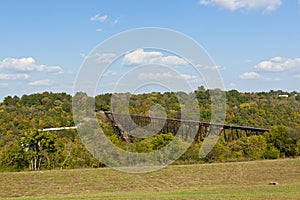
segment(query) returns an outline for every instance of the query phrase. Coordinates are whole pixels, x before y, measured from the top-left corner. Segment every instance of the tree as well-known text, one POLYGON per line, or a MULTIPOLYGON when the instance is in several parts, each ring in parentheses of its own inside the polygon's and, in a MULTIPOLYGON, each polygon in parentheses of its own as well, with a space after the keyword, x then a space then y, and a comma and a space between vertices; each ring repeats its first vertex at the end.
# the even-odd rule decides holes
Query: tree
POLYGON ((269 159, 276 159, 280 157, 280 151, 272 144, 267 144, 267 148, 264 154, 264 158, 269 159))
POLYGON ((282 125, 278 126, 276 126, 272 127, 270 132, 265 135, 268 144, 269 143, 274 144, 275 147, 281 152, 282 156, 291 157, 292 157, 296 155, 296 143, 299 138, 299 134, 296 130, 295 132, 296 129, 292 129, 282 125))
POLYGON ((300 156, 300 139, 299 139, 296 144, 296 155, 299 156, 300 156))
POLYGON ((221 162, 225 161, 230 153, 230 151, 229 147, 224 144, 224 143, 219 140, 218 140, 216 144, 214 146, 212 150, 206 155, 205 159, 207 159, 207 161, 217 161, 221 162))
POLYGON ((267 147, 266 139, 262 136, 261 135, 259 136, 251 136, 247 138, 243 145, 244 153, 247 158, 255 159, 262 158, 263 158, 263 156, 267 147))
POLYGON ((18 171, 22 170, 26 167, 27 163, 27 160, 25 156, 23 147, 20 144, 17 140, 12 140, 14 141, 9 141, 4 147, 0 153, 0 164, 1 168, 17 170, 18 171))
POLYGON ((165 146, 174 139, 174 137, 172 133, 167 133, 169 134, 160 134, 154 137, 154 138, 151 143, 152 143, 153 147, 153 150, 157 150, 165 146))
POLYGON ((27 155, 30 161, 30 169, 33 170, 37 170, 41 169, 42 164, 45 164, 47 168, 51 167, 52 162, 50 159, 50 154, 56 152, 54 140, 55 142, 55 136, 48 132, 40 132, 36 130, 35 130, 30 132, 30 133, 25 135, 24 141, 23 143, 26 149, 27 155), (42 163, 42 162, 45 158, 44 163, 42 163))

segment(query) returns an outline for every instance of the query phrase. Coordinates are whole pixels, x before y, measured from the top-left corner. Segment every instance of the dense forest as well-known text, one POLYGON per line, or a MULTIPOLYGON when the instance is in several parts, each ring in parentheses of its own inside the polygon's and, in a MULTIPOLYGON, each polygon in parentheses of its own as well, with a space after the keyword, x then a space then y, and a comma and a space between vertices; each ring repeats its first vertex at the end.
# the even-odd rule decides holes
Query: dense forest
MULTIPOLYGON (((43 93, 10 97, 6 97, 0 105, 0 171, 13 171, 67 168, 98 167, 104 166, 101 162, 92 157, 81 142, 76 130, 67 130, 44 132, 38 130, 54 127, 71 127, 75 125, 72 114, 72 96, 65 93, 57 93, 45 92, 43 93)), ((211 152, 204 158, 199 158, 198 153, 202 143, 202 140, 195 140, 186 153, 179 158, 175 163, 190 163, 213 162, 236 161, 258 159, 271 159, 300 156, 300 97, 297 92, 272 91, 266 92, 246 93, 232 90, 226 92, 226 115, 225 124, 231 124, 267 128, 271 130, 261 135, 254 135, 227 142, 220 139, 211 152)), ((130 114, 148 115, 152 105, 160 105, 166 112, 167 118, 180 118, 180 106, 177 96, 196 95, 200 111, 199 121, 211 121, 211 94, 220 90, 208 90, 201 86, 192 94, 186 94, 173 92, 140 94, 131 95, 127 93, 117 95, 121 98, 129 98, 129 110, 130 114)), ((149 152, 154 151, 164 146, 174 139, 173 133, 160 134, 144 139, 137 139, 129 143, 121 139, 117 130, 101 115, 97 114, 100 124, 111 141, 115 144, 128 151, 139 152, 149 152)), ((111 108, 111 100, 112 94, 102 94, 92 98, 83 93, 75 94, 86 101, 95 102, 95 111, 118 111, 118 107, 111 108)))

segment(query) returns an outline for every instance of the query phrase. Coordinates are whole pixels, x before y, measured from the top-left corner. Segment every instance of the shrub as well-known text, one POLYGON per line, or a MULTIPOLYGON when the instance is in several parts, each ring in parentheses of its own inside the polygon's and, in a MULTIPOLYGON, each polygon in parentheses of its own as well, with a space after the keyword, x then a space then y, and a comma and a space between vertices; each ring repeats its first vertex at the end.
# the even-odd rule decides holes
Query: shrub
POLYGON ((297 157, 298 156, 300 156, 300 139, 299 139, 296 144, 296 149, 295 149, 297 157))
POLYGON ((227 160, 228 156, 230 153, 230 149, 226 145, 219 141, 218 141, 210 152, 207 154, 206 159, 209 161, 218 161, 223 162, 227 160))
POLYGON ((264 158, 269 159, 276 159, 280 157, 280 150, 279 150, 272 144, 268 144, 267 147, 266 151, 264 153, 264 158))
POLYGON ((262 136, 251 136, 247 138, 243 145, 244 147, 244 153, 247 158, 255 159, 262 158, 263 158, 265 151, 267 147, 266 139, 262 136))
POLYGON ((239 160, 244 158, 244 153, 243 148, 244 144, 243 141, 239 140, 233 140, 235 141, 231 141, 228 145, 229 149, 230 149, 230 153, 229 158, 231 160, 239 160))
POLYGON ((274 126, 269 133, 266 134, 267 143, 274 144, 275 147, 280 150, 281 155, 284 157, 294 157, 296 154, 296 143, 298 139, 299 141, 299 134, 296 128, 289 128, 285 126, 274 126))

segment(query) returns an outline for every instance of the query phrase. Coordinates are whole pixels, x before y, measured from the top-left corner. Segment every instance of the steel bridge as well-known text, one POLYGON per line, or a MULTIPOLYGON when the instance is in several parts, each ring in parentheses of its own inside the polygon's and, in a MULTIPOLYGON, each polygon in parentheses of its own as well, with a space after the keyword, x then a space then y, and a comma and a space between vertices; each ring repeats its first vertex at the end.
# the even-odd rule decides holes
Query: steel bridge
POLYGON ((135 115, 115 113, 109 112, 103 112, 111 122, 118 130, 122 139, 129 142, 132 137, 129 133, 133 130, 139 127, 144 127, 153 132, 164 134, 169 133, 175 134, 179 131, 187 137, 190 135, 195 135, 195 140, 203 141, 205 137, 212 136, 212 135, 219 136, 223 136, 225 142, 234 140, 239 139, 244 136, 259 135, 269 131, 269 129, 245 126, 222 124, 212 123, 208 122, 204 122, 189 120, 175 119, 155 117, 135 115))

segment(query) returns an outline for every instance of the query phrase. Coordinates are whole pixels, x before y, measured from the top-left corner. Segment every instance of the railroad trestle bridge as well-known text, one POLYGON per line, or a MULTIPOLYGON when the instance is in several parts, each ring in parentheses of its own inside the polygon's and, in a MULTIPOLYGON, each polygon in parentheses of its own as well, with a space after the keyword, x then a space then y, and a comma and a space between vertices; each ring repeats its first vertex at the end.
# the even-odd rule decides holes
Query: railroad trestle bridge
POLYGON ((226 142, 239 139, 244 136, 259 135, 269 131, 269 129, 246 126, 233 125, 204 122, 190 120, 165 118, 146 116, 126 114, 114 113, 105 111, 104 113, 111 122, 119 131, 122 139, 129 142, 132 138, 131 131, 137 129, 141 127, 145 130, 149 130, 149 132, 162 134, 171 133, 175 136, 179 131, 182 136, 188 137, 192 135, 194 136, 194 140, 198 140, 203 141, 207 137, 215 135, 216 136, 222 136, 226 142))

